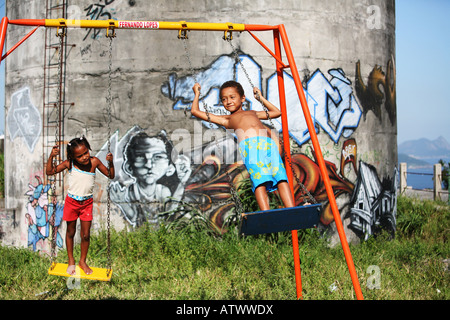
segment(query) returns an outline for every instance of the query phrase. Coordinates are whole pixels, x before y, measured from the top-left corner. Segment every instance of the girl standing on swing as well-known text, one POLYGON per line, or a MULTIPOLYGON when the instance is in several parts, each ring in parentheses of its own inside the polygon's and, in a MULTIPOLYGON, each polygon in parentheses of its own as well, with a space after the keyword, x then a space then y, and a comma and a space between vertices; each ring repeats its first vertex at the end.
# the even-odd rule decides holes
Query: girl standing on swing
POLYGON ((92 220, 93 196, 96 169, 112 180, 115 176, 112 152, 107 154, 106 159, 109 165, 109 170, 98 158, 90 156, 90 146, 85 137, 72 139, 67 145, 67 159, 56 166, 53 165, 53 159, 59 154, 60 150, 58 145, 54 146, 47 162, 46 169, 46 175, 53 175, 67 169, 69 187, 64 206, 63 218, 67 223, 66 240, 66 244, 68 256, 68 264, 67 273, 70 275, 76 275, 76 270, 75 261, 73 255, 73 242, 76 230, 77 219, 80 218, 81 227, 80 231, 81 241, 81 254, 78 266, 88 275, 93 273, 92 269, 87 265, 86 260, 90 239, 90 229, 92 220))

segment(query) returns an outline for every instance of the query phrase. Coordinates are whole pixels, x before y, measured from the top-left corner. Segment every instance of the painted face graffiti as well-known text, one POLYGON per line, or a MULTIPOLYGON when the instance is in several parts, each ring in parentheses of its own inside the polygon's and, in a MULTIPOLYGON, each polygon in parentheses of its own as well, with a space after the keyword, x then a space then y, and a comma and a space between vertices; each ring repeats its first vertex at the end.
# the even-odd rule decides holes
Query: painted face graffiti
POLYGON ((155 138, 145 138, 142 142, 133 152, 134 154, 134 158, 130 164, 133 175, 139 184, 153 184, 166 174, 172 169, 169 165, 169 160, 164 143, 162 141, 155 138))

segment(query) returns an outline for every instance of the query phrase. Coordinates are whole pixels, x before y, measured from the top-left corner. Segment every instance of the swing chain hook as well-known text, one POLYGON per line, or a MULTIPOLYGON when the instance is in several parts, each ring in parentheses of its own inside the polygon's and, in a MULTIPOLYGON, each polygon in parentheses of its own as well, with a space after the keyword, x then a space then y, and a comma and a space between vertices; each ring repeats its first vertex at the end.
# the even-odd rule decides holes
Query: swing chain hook
POLYGON ((109 25, 106 30, 106 37, 110 38, 111 39, 115 37, 116 37, 115 29, 115 21, 113 20, 108 20, 109 25))
POLYGON ((61 38, 66 36, 66 32, 67 28, 66 20, 64 19, 59 19, 59 25, 56 29, 56 35, 61 38))
POLYGON ((185 21, 181 21, 181 27, 182 27, 179 31, 178 35, 178 39, 185 40, 189 39, 188 38, 188 31, 187 23, 185 21))
POLYGON ((233 39, 232 32, 232 31, 227 30, 223 32, 225 33, 224 34, 223 39, 227 41, 231 41, 233 39))
POLYGON ((232 33, 234 29, 233 24, 231 23, 227 23, 228 27, 228 30, 225 30, 224 33, 223 39, 230 42, 233 38, 232 33))

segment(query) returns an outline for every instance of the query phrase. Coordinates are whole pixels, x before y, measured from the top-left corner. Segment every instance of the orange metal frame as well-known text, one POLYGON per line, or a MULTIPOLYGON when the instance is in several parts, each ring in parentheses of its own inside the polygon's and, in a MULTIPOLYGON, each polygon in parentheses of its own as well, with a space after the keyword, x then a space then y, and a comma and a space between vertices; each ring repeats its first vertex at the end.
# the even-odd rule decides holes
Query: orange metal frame
MULTIPOLYGON (((284 80, 283 75, 283 70, 289 68, 292 74, 310 136, 333 215, 357 299, 362 300, 363 296, 349 247, 336 201, 314 126, 309 110, 303 88, 285 28, 283 24, 274 26, 245 24, 234 25, 229 23, 216 24, 212 23, 188 23, 183 22, 151 22, 147 24, 153 26, 158 24, 159 28, 151 27, 147 29, 186 30, 197 30, 235 32, 247 31, 269 54, 275 58, 279 93, 284 147, 286 151, 286 156, 290 159, 290 150, 284 80), (271 51, 265 44, 252 33, 257 31, 273 31, 275 52, 271 51), (287 58, 288 66, 283 62, 282 55, 282 45, 287 58)), ((0 23, 0 54, 2 60, 33 34, 39 26, 52 27, 96 28, 117 29, 137 29, 140 24, 121 23, 115 20, 89 21, 84 20, 79 22, 60 19, 56 20, 36 19, 9 20, 5 16, 0 23), (2 57, 2 53, 8 24, 32 26, 36 27, 2 57), (89 23, 96 23, 90 26, 89 23)), ((302 299, 302 289, 298 237, 297 230, 292 230, 292 239, 296 285, 298 299, 302 299)), ((294 194, 293 185, 293 173, 290 166, 286 166, 292 194, 294 194)))

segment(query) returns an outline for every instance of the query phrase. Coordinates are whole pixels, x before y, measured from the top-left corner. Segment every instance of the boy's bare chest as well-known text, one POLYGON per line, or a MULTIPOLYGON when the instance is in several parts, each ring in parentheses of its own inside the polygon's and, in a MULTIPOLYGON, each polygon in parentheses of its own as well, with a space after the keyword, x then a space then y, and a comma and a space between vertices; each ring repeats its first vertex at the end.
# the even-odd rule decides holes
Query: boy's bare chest
POLYGON ((266 127, 262 123, 258 117, 255 111, 244 111, 234 114, 230 115, 229 122, 229 129, 234 129, 238 137, 238 140, 242 140, 249 137, 258 136, 267 136, 266 127))
POLYGON ((244 111, 235 113, 230 115, 229 118, 229 124, 230 128, 235 129, 239 129, 246 130, 246 128, 248 128, 261 127, 262 125, 261 121, 259 120, 257 115, 256 112, 251 110, 252 111, 244 111))

